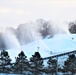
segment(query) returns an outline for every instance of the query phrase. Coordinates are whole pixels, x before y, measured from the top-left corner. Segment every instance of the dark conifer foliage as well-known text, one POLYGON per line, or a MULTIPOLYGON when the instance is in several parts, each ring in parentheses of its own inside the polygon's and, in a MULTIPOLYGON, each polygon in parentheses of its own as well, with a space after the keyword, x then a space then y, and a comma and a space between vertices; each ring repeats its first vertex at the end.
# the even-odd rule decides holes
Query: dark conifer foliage
POLYGON ((30 59, 31 71, 33 74, 33 75, 37 75, 42 74, 44 64, 43 66, 43 60, 41 60, 42 58, 39 52, 35 52, 34 56, 33 54, 32 57, 30 59))
POLYGON ((64 65, 62 66, 61 67, 58 63, 58 58, 56 57, 52 57, 54 58, 50 57, 46 59, 47 58, 42 58, 39 52, 35 52, 33 56, 32 54, 32 56, 28 61, 27 57, 23 51, 20 52, 16 58, 15 56, 15 62, 12 62, 11 58, 10 57, 8 52, 4 50, 2 50, 0 54, 0 73, 6 73, 13 74, 11 73, 15 74, 19 74, 30 75, 45 75, 43 74, 48 75, 58 75, 57 72, 62 72, 63 74, 66 73, 66 75, 68 75, 69 71, 71 75, 75 75, 76 73, 76 57, 74 53, 69 54, 68 57, 68 59, 67 57, 65 62, 64 60, 64 65))
POLYGON ((12 64, 11 65, 11 60, 9 55, 7 51, 3 50, 2 52, 1 50, 0 59, 0 72, 9 73, 10 73, 11 69, 12 68, 10 68, 12 64), (10 66, 10 67, 9 68, 9 66, 10 66))
POLYGON ((18 55, 19 56, 14 59, 16 59, 14 65, 12 66, 13 70, 14 73, 18 73, 22 74, 25 73, 26 74, 29 70, 29 63, 27 57, 22 50, 18 55))
POLYGON ((64 63, 64 64, 63 68, 65 72, 71 72, 71 75, 75 75, 76 71, 76 56, 73 54, 72 54, 68 56, 68 58, 64 63))
POLYGON ((58 60, 54 59, 50 58, 47 63, 48 65, 47 69, 47 73, 50 74, 54 75, 56 73, 57 61, 58 60))

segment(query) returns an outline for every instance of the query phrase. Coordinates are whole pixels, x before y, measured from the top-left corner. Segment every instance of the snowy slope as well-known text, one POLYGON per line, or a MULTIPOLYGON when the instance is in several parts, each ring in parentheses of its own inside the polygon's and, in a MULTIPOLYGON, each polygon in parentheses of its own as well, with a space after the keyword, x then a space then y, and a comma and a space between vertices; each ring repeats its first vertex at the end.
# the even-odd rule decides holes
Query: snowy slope
POLYGON ((39 51, 42 57, 47 57, 52 55, 61 53, 71 51, 76 49, 76 34, 70 34, 72 35, 64 34, 58 34, 56 35, 52 38, 49 39, 47 38, 43 40, 34 41, 34 42, 28 44, 21 47, 21 49, 16 48, 18 49, 14 49, 8 50, 9 54, 14 61, 14 57, 17 56, 20 51, 23 50, 28 58, 32 57, 30 56, 33 55, 35 51, 38 51, 37 47, 38 48, 39 46, 39 51), (73 38, 75 39, 72 39, 73 38))

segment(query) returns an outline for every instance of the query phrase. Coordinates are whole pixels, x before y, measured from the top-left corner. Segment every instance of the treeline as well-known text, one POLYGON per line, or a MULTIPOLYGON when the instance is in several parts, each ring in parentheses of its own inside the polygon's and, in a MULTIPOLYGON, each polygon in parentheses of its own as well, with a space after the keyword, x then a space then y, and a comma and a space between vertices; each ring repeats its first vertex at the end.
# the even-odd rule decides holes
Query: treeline
POLYGON ((65 62, 64 60, 64 64, 65 65, 61 66, 63 64, 59 64, 58 65, 57 60, 56 58, 51 58, 46 60, 42 60, 42 58, 39 52, 35 52, 34 55, 32 55, 28 61, 27 57, 23 51, 20 52, 16 58, 15 56, 15 61, 16 62, 12 63, 12 59, 10 57, 8 52, 4 50, 2 52, 1 50, 0 57, 0 73, 5 73, 18 74, 33 75, 44 75, 42 74, 50 75, 48 74, 53 75, 57 75, 58 72, 65 73, 67 74, 65 75, 68 75, 69 71, 71 75, 75 75, 76 73, 76 58, 75 54, 72 54, 68 56, 68 59, 67 57, 65 62), (45 63, 46 61, 46 65, 45 63))

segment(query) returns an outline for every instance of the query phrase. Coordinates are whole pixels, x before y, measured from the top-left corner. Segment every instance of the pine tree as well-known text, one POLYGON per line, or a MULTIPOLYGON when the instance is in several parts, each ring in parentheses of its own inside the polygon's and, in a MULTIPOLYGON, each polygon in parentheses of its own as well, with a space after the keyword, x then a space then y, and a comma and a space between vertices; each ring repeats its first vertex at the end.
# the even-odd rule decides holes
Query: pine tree
POLYGON ((54 75, 52 74, 56 73, 57 64, 57 60, 55 59, 50 58, 47 63, 48 64, 47 73, 54 75))
POLYGON ((35 52, 34 56, 33 54, 32 57, 30 59, 31 71, 33 74, 33 75, 37 75, 42 74, 43 67, 44 65, 43 64, 43 60, 41 60, 42 58, 39 52, 35 52))
POLYGON ((1 50, 0 59, 1 59, 0 62, 0 71, 4 73, 10 73, 11 69, 11 64, 12 66, 11 61, 11 60, 7 51, 3 50, 2 52, 1 50))
POLYGON ((65 72, 71 72, 71 75, 74 75, 76 72, 76 56, 73 54, 72 54, 68 56, 68 58, 64 63, 64 64, 63 68, 65 72))
POLYGON ((29 61, 28 63, 27 57, 22 50, 18 55, 18 57, 16 57, 16 60, 13 67, 11 68, 13 68, 13 72, 18 73, 26 73, 30 70, 28 70, 29 66, 29 61))

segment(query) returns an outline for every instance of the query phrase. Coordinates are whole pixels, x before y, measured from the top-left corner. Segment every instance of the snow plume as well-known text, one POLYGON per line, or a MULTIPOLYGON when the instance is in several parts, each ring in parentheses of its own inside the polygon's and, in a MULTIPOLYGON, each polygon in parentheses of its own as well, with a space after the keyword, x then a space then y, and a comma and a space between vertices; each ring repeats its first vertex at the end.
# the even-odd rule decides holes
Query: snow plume
POLYGON ((42 38, 42 35, 39 33, 38 28, 35 24, 36 23, 31 23, 33 22, 30 23, 26 24, 28 23, 19 25, 17 29, 16 30, 16 34, 17 38, 22 46, 23 43, 24 44, 28 43, 32 41, 37 40, 42 38))
POLYGON ((51 35, 51 26, 49 22, 42 20, 44 19, 40 19, 35 22, 33 22, 22 24, 21 24, 15 29, 11 27, 9 27, 2 29, 1 27, 0 31, 1 29, 0 34, 0 42, 1 40, 0 45, 1 49, 6 49, 13 48, 17 47, 20 48, 20 45, 24 45, 28 43, 33 41, 37 40, 41 39, 40 40, 44 38, 48 35, 51 35))
POLYGON ((53 29, 54 34, 62 34, 63 33, 70 34, 69 27, 68 23, 66 22, 54 22, 52 28, 53 26, 52 30, 53 29))
POLYGON ((52 38, 53 35, 61 33, 68 33, 69 35, 69 31, 68 26, 67 24, 57 23, 54 24, 54 23, 50 21, 46 21, 42 19, 38 19, 37 21, 23 24, 21 24, 15 29, 11 27, 7 27, 6 29, 2 29, 1 27, 0 32, 0 48, 3 49, 15 48, 16 47, 20 48, 20 45, 24 45, 28 43, 36 40, 40 40, 48 36, 49 34, 52 38))
POLYGON ((47 35, 51 35, 51 26, 49 22, 42 20, 44 19, 40 19, 35 22, 33 22, 22 24, 20 24, 17 28, 15 32, 18 40, 22 46, 23 45, 26 44, 32 41, 42 39, 46 37, 47 35))
POLYGON ((3 41, 1 42, 0 43, 0 48, 3 49, 18 48, 22 48, 20 47, 20 43, 19 43, 17 38, 16 37, 15 33, 13 32, 12 28, 5 28, 7 29, 2 29, 4 30, 0 32, 0 41, 3 41))

